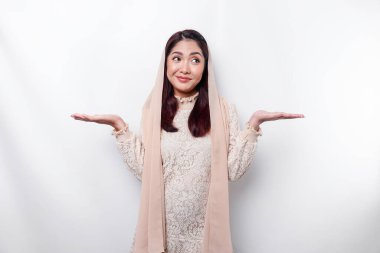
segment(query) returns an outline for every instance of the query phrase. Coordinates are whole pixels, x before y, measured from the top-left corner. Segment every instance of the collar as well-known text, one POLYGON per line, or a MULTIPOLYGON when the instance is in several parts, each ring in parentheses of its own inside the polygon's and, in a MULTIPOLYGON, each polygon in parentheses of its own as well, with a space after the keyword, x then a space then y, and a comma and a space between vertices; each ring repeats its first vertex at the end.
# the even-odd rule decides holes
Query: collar
POLYGON ((180 103, 189 103, 196 100, 196 99, 199 95, 199 91, 197 91, 194 95, 186 97, 181 97, 174 95, 180 103))

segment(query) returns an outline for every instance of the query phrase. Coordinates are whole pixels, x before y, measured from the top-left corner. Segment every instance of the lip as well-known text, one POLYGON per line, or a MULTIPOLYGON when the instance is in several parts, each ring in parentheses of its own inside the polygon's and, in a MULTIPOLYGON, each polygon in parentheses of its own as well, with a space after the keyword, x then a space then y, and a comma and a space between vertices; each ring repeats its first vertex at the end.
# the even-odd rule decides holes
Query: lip
POLYGON ((192 79, 185 77, 176 76, 179 81, 182 82, 187 82, 192 79))

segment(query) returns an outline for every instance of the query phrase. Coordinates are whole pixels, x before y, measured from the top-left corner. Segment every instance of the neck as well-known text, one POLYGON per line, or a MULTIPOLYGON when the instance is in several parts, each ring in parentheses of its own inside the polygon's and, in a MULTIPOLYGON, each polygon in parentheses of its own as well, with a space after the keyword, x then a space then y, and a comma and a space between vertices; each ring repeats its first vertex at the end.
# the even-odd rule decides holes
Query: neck
POLYGON ((179 106, 179 108, 187 108, 192 107, 195 103, 195 102, 199 95, 199 91, 196 91, 193 95, 185 97, 180 97, 176 95, 174 95, 178 102, 179 106))
POLYGON ((174 96, 178 98, 185 98, 190 97, 198 93, 199 92, 195 89, 187 93, 178 92, 177 90, 177 93, 175 89, 174 91, 174 96))
POLYGON ((190 95, 185 96, 181 96, 174 94, 174 98, 175 96, 178 100, 183 101, 189 101, 189 100, 191 101, 195 99, 199 94, 199 91, 196 91, 194 92, 190 95))

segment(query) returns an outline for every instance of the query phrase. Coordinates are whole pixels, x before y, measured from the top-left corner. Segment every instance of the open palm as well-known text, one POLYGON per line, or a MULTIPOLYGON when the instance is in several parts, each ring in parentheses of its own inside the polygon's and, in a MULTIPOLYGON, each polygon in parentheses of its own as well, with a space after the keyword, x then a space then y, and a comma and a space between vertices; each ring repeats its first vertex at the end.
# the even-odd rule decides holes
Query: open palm
POLYGON ((113 114, 100 114, 90 115, 78 113, 75 113, 70 116, 74 118, 74 119, 89 122, 94 122, 96 123, 109 125, 113 127, 118 129, 122 128, 125 124, 121 117, 117 115, 113 114))
POLYGON ((289 119, 302 118, 306 117, 302 114, 296 114, 281 112, 270 112, 262 110, 258 110, 252 115, 250 119, 250 123, 256 127, 257 127, 262 123, 268 121, 272 121, 282 119, 289 119))

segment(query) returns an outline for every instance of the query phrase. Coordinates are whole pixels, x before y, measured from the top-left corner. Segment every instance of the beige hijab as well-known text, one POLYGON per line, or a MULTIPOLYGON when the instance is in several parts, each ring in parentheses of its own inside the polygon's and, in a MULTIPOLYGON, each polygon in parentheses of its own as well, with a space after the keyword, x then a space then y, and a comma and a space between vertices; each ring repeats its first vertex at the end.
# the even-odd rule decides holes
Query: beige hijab
MULTIPOLYGON (((166 252, 166 237, 164 191, 163 170, 160 146, 161 138, 161 113, 163 82, 164 75, 165 53, 164 49, 158 71, 155 84, 144 105, 141 121, 142 127, 142 139, 145 149, 140 207, 135 240, 134 253, 159 253, 166 252)), ((208 88, 211 124, 212 153, 211 158, 211 176, 205 221, 205 227, 203 240, 202 253, 233 253, 230 233, 227 159, 229 140, 229 134, 226 101, 221 97, 219 97, 214 75, 211 55, 209 52, 208 65, 208 88)))

